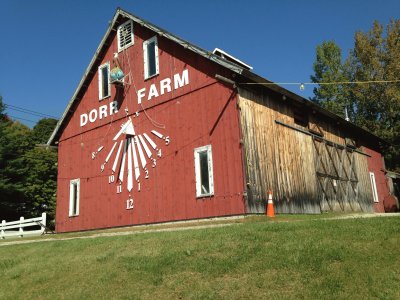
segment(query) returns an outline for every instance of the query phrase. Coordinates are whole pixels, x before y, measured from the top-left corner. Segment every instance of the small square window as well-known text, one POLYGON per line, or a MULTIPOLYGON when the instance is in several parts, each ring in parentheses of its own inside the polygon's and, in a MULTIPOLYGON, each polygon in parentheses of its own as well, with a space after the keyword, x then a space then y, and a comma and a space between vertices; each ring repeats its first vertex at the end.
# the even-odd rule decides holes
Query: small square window
POLYGON ((143 43, 144 59, 144 75, 145 79, 147 79, 159 74, 159 63, 158 46, 157 37, 155 36, 148 40, 147 40, 143 43))
POLYGON ((101 100, 105 98, 110 97, 111 93, 110 80, 110 63, 108 62, 99 67, 98 71, 99 91, 99 100, 101 100))
POLYGON ((214 194, 213 166, 212 157, 212 151, 211 144, 203 147, 197 148, 194 151, 195 165, 196 187, 196 196, 199 197, 210 196, 214 194))
POLYGON ((134 44, 133 24, 132 20, 129 20, 118 27, 117 31, 118 51, 119 52, 123 51, 124 50, 134 44))
POLYGON ((80 179, 75 179, 70 181, 70 188, 69 207, 69 216, 78 216, 79 214, 79 210, 80 190, 80 179))

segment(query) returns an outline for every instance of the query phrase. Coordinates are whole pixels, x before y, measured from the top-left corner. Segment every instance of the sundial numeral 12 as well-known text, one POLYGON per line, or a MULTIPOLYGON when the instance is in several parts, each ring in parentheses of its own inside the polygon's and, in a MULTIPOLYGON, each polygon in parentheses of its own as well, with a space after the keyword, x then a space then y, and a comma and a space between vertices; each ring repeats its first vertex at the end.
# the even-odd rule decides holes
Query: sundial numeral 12
POLYGON ((133 199, 131 198, 127 200, 126 201, 126 209, 129 210, 134 208, 133 203, 133 199))

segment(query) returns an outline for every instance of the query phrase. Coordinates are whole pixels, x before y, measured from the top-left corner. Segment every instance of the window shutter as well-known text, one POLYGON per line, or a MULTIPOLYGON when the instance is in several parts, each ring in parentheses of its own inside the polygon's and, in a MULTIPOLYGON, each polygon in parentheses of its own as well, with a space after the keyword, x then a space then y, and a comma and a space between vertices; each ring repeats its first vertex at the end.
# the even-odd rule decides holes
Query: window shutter
POLYGON ((379 202, 379 198, 378 197, 376 183, 375 176, 373 172, 368 173, 370 174, 371 185, 373 197, 373 199, 375 203, 379 202))
POLYGON ((134 44, 133 26, 133 22, 130 20, 119 26, 117 31, 118 47, 118 52, 120 52, 132 45, 134 44))
POLYGON ((143 47, 144 69, 144 79, 148 79, 154 76, 159 74, 159 60, 158 45, 157 36, 155 36, 143 42, 143 47))
POLYGON ((149 76, 148 75, 148 57, 147 48, 147 44, 145 41, 143 44, 143 50, 144 66, 144 77, 146 80, 149 76))
POLYGON ((80 179, 72 179, 74 180, 70 180, 70 187, 69 212, 69 216, 78 216, 79 214, 80 191, 80 179))
POLYGON ((155 44, 155 54, 156 70, 156 74, 159 74, 159 59, 158 46, 158 42, 156 36, 154 40, 155 44))
POLYGON ((98 78, 99 96, 99 100, 101 100, 111 95, 110 76, 110 64, 111 63, 107 62, 98 67, 98 78))
POLYGON ((214 188, 213 171, 213 167, 212 154, 212 150, 211 145, 209 145, 207 151, 208 149, 208 157, 209 175, 209 180, 210 190, 210 194, 214 194, 214 188))
POLYGON ((214 195, 213 169, 212 154, 212 150, 211 145, 201 147, 194 149, 195 173, 196 189, 196 197, 206 197, 214 195), (206 167, 206 173, 202 173, 202 168, 206 167), (203 177, 207 175, 207 178, 203 177))

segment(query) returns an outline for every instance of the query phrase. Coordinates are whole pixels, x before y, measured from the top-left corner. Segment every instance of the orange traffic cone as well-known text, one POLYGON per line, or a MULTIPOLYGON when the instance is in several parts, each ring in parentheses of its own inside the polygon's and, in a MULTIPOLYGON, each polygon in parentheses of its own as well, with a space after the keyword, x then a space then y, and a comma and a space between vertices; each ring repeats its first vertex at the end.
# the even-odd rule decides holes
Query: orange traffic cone
POLYGON ((268 191, 268 201, 266 209, 266 216, 269 217, 273 218, 275 215, 274 210, 274 206, 272 196, 272 191, 268 191))

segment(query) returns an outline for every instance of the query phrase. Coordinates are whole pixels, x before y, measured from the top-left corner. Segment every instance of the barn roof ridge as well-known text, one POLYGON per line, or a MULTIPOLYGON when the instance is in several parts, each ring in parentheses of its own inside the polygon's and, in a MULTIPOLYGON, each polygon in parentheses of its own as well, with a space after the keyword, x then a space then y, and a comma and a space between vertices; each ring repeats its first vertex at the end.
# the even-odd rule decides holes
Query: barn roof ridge
POLYGON ((268 88, 276 92, 289 97, 297 102, 310 107, 324 115, 350 127, 351 129, 360 131, 368 136, 376 139, 383 143, 387 144, 386 141, 368 131, 352 123, 345 120, 339 116, 325 109, 301 96, 294 93, 251 71, 235 63, 191 43, 165 30, 158 26, 153 24, 118 7, 102 39, 93 56, 80 81, 73 95, 70 99, 64 111, 46 145, 54 145, 61 134, 68 120, 67 116, 73 112, 72 108, 76 101, 79 101, 78 97, 84 87, 86 87, 85 82, 89 76, 95 72, 93 68, 99 59, 99 56, 106 46, 111 33, 119 24, 119 18, 127 18, 180 45, 187 49, 216 63, 251 81, 261 83, 269 83, 268 88))

